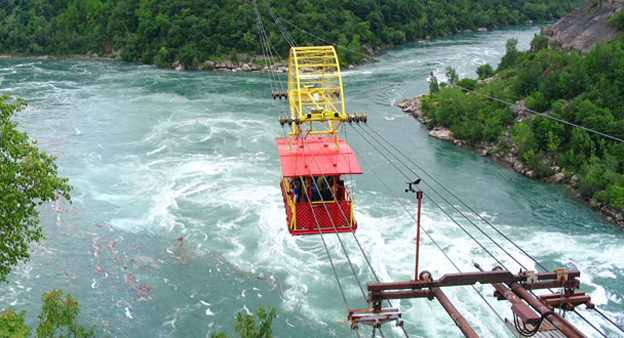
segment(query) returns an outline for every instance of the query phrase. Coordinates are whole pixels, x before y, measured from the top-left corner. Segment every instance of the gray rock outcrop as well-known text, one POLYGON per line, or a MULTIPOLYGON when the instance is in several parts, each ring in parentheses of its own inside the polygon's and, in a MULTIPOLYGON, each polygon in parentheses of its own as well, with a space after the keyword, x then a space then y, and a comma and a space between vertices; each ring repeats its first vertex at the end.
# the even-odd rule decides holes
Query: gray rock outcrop
POLYGON ((583 54, 588 53, 597 42, 609 40, 616 36, 618 32, 615 28, 607 24, 607 19, 613 14, 624 6, 624 1, 620 0, 604 0, 601 7, 594 6, 594 1, 590 1, 582 7, 577 9, 551 26, 544 29, 543 34, 550 39, 550 47, 556 47, 571 50, 576 50, 583 54))

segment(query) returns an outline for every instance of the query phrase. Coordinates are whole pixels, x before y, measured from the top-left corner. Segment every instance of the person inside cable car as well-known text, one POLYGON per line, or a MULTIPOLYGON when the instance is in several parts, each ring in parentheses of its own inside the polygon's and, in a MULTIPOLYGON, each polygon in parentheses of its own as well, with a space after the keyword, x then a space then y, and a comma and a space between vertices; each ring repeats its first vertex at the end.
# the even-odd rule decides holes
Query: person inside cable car
POLYGON ((334 199, 333 186, 334 182, 334 178, 332 177, 328 177, 325 181, 325 182, 324 186, 323 184, 321 190, 321 195, 324 201, 333 201, 334 199))
POLYGON ((317 202, 321 201, 321 189, 318 187, 323 187, 325 182, 323 178, 324 177, 314 177, 312 180, 312 202, 317 202))
POLYGON ((337 187, 337 194, 336 196, 337 200, 345 200, 345 191, 346 191, 345 187, 345 183, 341 176, 338 176, 337 187))
POLYGON ((299 203, 301 200, 301 183, 299 179, 297 179, 292 181, 292 185, 293 199, 295 203, 299 203))

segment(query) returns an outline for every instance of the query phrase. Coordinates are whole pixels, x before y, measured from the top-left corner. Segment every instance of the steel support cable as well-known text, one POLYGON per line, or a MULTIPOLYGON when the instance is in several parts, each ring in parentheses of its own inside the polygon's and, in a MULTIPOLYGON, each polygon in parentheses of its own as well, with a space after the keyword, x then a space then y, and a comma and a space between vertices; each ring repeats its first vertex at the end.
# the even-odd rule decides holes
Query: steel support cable
MULTIPOLYGON (((407 208, 404 204, 400 202, 398 198, 388 186, 381 178, 376 172, 373 168, 364 157, 361 157, 362 160, 368 168, 389 193, 396 203, 416 222, 418 222, 416 218, 407 208)), ((435 240, 433 238, 421 223, 421 228, 425 234, 434 245, 445 257, 458 272, 462 273, 461 269, 457 265, 435 240)), ((471 287, 477 294, 503 323, 505 323, 503 319, 493 307, 477 289, 473 284, 471 287)))
MULTIPOLYGON (((380 283, 380 280, 377 275, 359 241, 355 233, 351 227, 349 227, 350 231, 354 238, 361 252, 373 274, 377 282, 380 283)), ((347 258, 349 257, 337 231, 337 229, 328 210, 324 203, 322 196, 320 196, 326 211, 330 217, 332 224, 347 258)), ((314 156, 311 157, 317 166, 324 180, 327 180, 319 165, 314 156)), ((342 208, 339 208, 344 219, 348 224, 349 222, 342 208)), ((402 324, 400 326, 403 332, 406 337, 409 338, 409 336, 406 330, 402 324)), ((358 283, 366 301, 368 301, 362 288, 356 275, 356 280, 358 283)), ((335 202, 337 199, 333 190, 330 190, 335 202)), ((386 300, 391 308, 392 304, 390 300, 386 300)), ((304 142, 304 143, 311 152, 310 146, 304 142)), ((303 155, 304 161, 306 164, 305 155, 303 155)), ((353 272, 355 277, 355 271, 353 271, 353 267, 351 266, 353 272)), ((349 264, 351 265, 350 259, 349 264)))
MULTIPOLYGON (((255 9, 258 19, 260 23, 261 33, 261 37, 267 51, 267 53, 270 57, 268 59, 269 63, 267 67, 267 71, 269 74, 272 73, 272 70, 276 68, 275 64, 273 61, 274 57, 272 51, 273 50, 280 59, 284 61, 279 54, 275 49, 270 41, 263 24, 262 25, 262 20, 256 3, 254 0, 255 9)), ((285 91, 281 78, 277 73, 273 72, 273 77, 277 79, 276 83, 279 82, 279 87, 278 87, 281 91, 285 91)))
MULTIPOLYGON (((471 235, 457 222, 454 220, 452 216, 451 216, 439 206, 430 198, 428 199, 431 201, 444 213, 459 226, 478 244, 493 258, 504 268, 508 270, 501 262, 497 259, 486 249, 471 235)), ((583 320, 587 322, 591 327, 599 333, 604 336, 604 335, 600 330, 596 328, 594 324, 593 324, 586 319, 579 313, 575 310, 573 310, 573 312, 580 316, 583 320)), ((362 134, 359 135, 363 138, 384 157, 388 162, 392 163, 389 159, 372 144, 368 139, 364 138, 362 134)), ((478 294, 485 300, 481 294, 479 293, 478 292, 474 286, 473 287, 478 294)), ((552 293, 554 293, 555 292, 550 289, 547 289, 552 293)), ((406 176, 407 179, 411 179, 410 178, 406 176)), ((489 305, 490 304, 486 301, 487 304, 489 305)), ((500 319, 502 320, 503 319, 499 316, 500 319)), ((354 128, 356 131, 358 130, 354 128)), ((425 233, 427 234, 426 230, 425 233)), ((430 236, 427 237, 431 238, 430 236)))
MULTIPOLYGON (((262 24, 259 11, 258 12, 257 4, 255 0, 253 0, 254 9, 256 16, 256 25, 258 29, 259 36, 261 44, 262 51, 264 59, 265 67, 266 65, 268 69, 270 69, 267 65, 267 61, 269 60, 265 49, 265 45, 264 41, 263 30, 261 27, 262 24)), ((271 77, 270 70, 267 75, 268 75, 269 79, 269 83, 271 87, 271 91, 274 92, 272 79, 271 77)))
MULTIPOLYGON (((276 64, 273 60, 274 58, 272 50, 283 63, 284 61, 283 59, 274 47, 271 42, 264 28, 264 25, 261 25, 265 43, 266 43, 266 47, 270 56, 271 56, 270 61, 270 65, 267 70, 270 72, 275 69, 278 68, 274 65, 276 64)), ((281 91, 285 91, 285 87, 282 82, 281 77, 274 71, 273 71, 274 75, 274 76, 278 81, 280 85, 280 89, 281 91)), ((260 17, 260 21, 262 22, 261 19, 260 17)), ((259 12, 258 10, 258 14, 259 16, 259 12)))
MULTIPOLYGON (((503 247, 462 212, 453 204, 448 200, 433 187, 425 180, 421 181, 434 192, 438 196, 446 203, 450 206, 456 211, 471 224, 480 232, 485 236, 501 250, 521 267, 526 270, 528 270, 524 265, 503 247)), ((372 136, 361 126, 360 126, 364 131, 370 138, 375 140, 386 152, 390 154, 394 157, 404 166, 415 175, 419 176, 416 172, 400 159, 397 155, 392 152, 380 141, 372 136)), ((425 173, 430 177, 426 172, 419 167, 419 169, 425 173)), ((436 181, 440 186, 442 185, 436 181)), ((373 129, 369 127, 371 130, 373 129)))
POLYGON ((291 46, 298 46, 296 42, 285 28, 281 23, 279 19, 276 15, 276 13, 270 5, 268 1, 264 0, 265 5, 266 5, 269 12, 269 13, 275 22, 278 28, 282 33, 287 41, 291 46))
MULTIPOLYGON (((457 199, 461 203, 465 206, 472 212, 493 228, 497 232, 518 249, 525 255, 536 263, 540 267, 544 270, 548 271, 542 264, 530 255, 509 238, 497 228, 467 205, 460 199, 438 181, 429 174, 423 169, 415 163, 399 150, 395 147, 386 139, 369 126, 370 129, 387 143, 396 151, 406 158, 407 160, 418 168, 451 195, 457 199)), ((517 263, 526 270, 529 270, 519 262, 504 249, 493 240, 489 236, 484 233, 486 236, 500 248, 517 263)), ((598 332, 602 334, 595 326, 586 319, 579 314, 576 310, 572 311, 580 316, 598 332)), ((613 321, 607 320, 612 324, 620 330, 624 332, 619 326, 612 322, 613 321)), ((409 169, 409 167, 399 160, 401 163, 409 169)), ((390 152, 387 148, 383 147, 386 151, 390 152)), ((427 186, 431 187, 430 185, 423 181, 427 186)), ((467 219, 474 225, 469 219, 465 216, 463 217, 467 219)), ((556 293, 552 290, 548 289, 552 293, 556 293)), ((416 174, 413 170, 409 170, 416 174)), ((381 143, 377 139, 377 142, 381 143)), ((475 227, 479 228, 475 224, 475 227)), ((460 214, 464 214, 460 212, 460 214)))
MULTIPOLYGON (((582 129, 588 132, 596 134, 601 136, 615 141, 624 143, 624 139, 623 139, 603 133, 586 127, 569 122, 565 120, 561 119, 542 113, 532 110, 528 108, 523 108, 523 110, 532 114, 541 116, 570 126, 582 129)), ((489 95, 474 91, 455 84, 453 86, 461 89, 467 92, 476 94, 509 106, 513 106, 514 104, 494 97, 489 95)))
POLYGON ((339 45, 331 42, 327 40, 310 33, 304 29, 297 26, 281 16, 279 13, 276 13, 281 20, 285 22, 294 28, 295 28, 301 31, 306 34, 331 45, 362 56, 369 58, 372 56, 351 49, 345 46, 339 45))
MULTIPOLYGON (((430 197, 427 195, 424 196, 430 201, 448 217, 465 233, 485 252, 497 262, 500 266, 509 271, 505 265, 495 256, 469 232, 451 215, 430 197)), ((367 142, 378 152, 390 163, 408 180, 414 179, 404 173, 382 152, 369 140, 356 128, 353 129, 360 134, 360 136, 367 142)))
MULTIPOLYGON (((343 299, 348 311, 351 310, 347 300, 335 267, 325 240, 317 217, 315 212, 310 198, 307 189, 302 189, 304 191, 312 212, 312 214, 316 224, 326 252, 340 291, 343 299)), ((299 178, 303 181, 303 178, 300 173, 298 168, 296 165, 296 171, 299 178)), ((286 134, 285 129, 283 134, 286 134)), ((289 152, 292 154, 292 151, 289 152)))
MULTIPOLYGON (((356 235, 354 230, 349 226, 350 231, 354 238, 360 250, 376 281, 380 284, 380 280, 368 258, 361 244, 356 235)), ((319 164, 314 156, 312 158, 321 173, 324 180, 328 180, 324 174, 321 169, 319 164)), ((342 208, 338 208, 340 211, 346 223, 350 223, 348 219, 342 208)), ((339 201, 338 200, 333 190, 330 190, 332 196, 335 201, 339 201)), ((311 152, 310 146, 306 142, 305 144, 311 152)), ((390 300, 387 300, 391 308, 392 304, 390 300)), ((335 226, 332 222, 337 235, 337 230, 335 226)), ((305 155, 304 160, 305 162, 305 155)), ((363 290, 362 291, 364 294, 363 290)))
POLYGON ((584 321, 589 325, 597 332, 602 336, 606 338, 608 338, 608 336, 606 335, 601 331, 592 323, 587 319, 575 310, 572 311, 576 314, 584 321))
MULTIPOLYGON (((420 166, 412 160, 397 148, 393 146, 390 142, 377 132, 371 127, 367 125, 371 131, 387 143, 397 152, 405 158, 412 164, 415 166, 427 176, 440 186, 444 190, 457 200, 464 206, 488 225, 520 251, 534 262, 545 271, 549 271, 542 264, 529 254, 517 244, 491 223, 469 206, 431 175, 420 166)), ((519 264, 526 270, 528 270, 518 262, 516 261, 519 264)))
POLYGON ((592 309, 596 312, 606 320, 611 323, 611 324, 617 328, 622 332, 624 333, 624 329, 621 327, 611 319, 601 312, 599 309, 596 308, 592 309))
POLYGON ((284 37, 287 43, 292 47, 297 45, 296 41, 295 41, 278 19, 274 13, 273 9, 267 1, 264 1, 265 5, 266 6, 268 11, 276 25, 284 37))
MULTIPOLYGON (((346 258, 355 278, 358 285, 362 293, 362 295, 366 303, 368 301, 365 292, 354 268, 349 255, 348 254, 340 236, 332 216, 328 209, 328 208, 320 192, 320 188, 314 181, 314 177, 310 172, 309 176, 312 181, 312 186, 316 185, 319 196, 322 204, 329 218, 331 224, 338 239, 343 252, 344 252, 346 258)), ((304 163, 307 163, 306 159, 305 152, 301 153, 304 163)), ((320 172, 320 166, 313 155, 312 158, 315 162, 320 172)), ((309 147, 303 139, 303 144, 309 147)), ((322 177, 325 177, 323 173, 321 172, 322 177)), ((311 208, 313 203, 309 202, 311 206, 311 208)), ((337 200, 334 198, 335 202, 337 200)), ((339 207, 340 211, 342 209, 339 207)), ((345 220, 347 220, 345 215, 345 220)))

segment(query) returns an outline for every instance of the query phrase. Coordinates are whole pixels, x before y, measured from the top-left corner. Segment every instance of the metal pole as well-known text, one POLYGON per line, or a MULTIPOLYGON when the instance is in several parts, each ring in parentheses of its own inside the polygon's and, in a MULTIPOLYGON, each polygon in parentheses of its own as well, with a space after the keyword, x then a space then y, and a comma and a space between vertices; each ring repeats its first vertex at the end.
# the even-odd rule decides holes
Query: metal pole
POLYGON ((467 338, 477 338, 479 337, 464 318, 459 312, 453 305, 443 292, 439 288, 435 288, 432 290, 436 298, 444 308, 455 323, 462 332, 467 338))
MULTIPOLYGON (((567 337, 572 338, 582 338, 587 337, 565 319, 557 314, 553 314, 555 315, 551 315, 546 319, 549 321, 567 337)), ((511 283, 510 286, 513 292, 528 303, 532 307, 536 310, 543 315, 544 313, 552 311, 534 297, 525 289, 521 285, 517 283, 511 283)))
POLYGON ((417 193, 418 204, 417 221, 417 228, 416 249, 415 274, 415 276, 414 280, 418 280, 419 276, 419 271, 418 267, 419 263, 419 254, 420 234, 421 212, 421 205, 423 194, 423 193, 420 189, 417 193))

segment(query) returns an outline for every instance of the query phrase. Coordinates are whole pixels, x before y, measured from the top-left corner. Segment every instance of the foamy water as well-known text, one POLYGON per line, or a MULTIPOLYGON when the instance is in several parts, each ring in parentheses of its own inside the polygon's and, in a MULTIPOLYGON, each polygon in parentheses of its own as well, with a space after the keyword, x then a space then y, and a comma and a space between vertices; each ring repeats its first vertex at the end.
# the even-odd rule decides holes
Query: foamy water
MULTIPOLYGON (((277 337, 354 337, 346 324, 347 313, 319 236, 292 238, 287 231, 279 185, 280 173, 274 138, 284 136, 277 120, 284 102, 272 102, 266 75, 175 72, 141 65, 112 62, 66 62, 1 60, 0 69, 1 92, 29 99, 30 107, 16 118, 44 150, 57 155, 60 172, 74 185, 73 204, 52 204, 42 210, 46 241, 33 247, 32 262, 14 269, 9 284, 0 286, 0 308, 27 309, 27 322, 35 326, 42 291, 60 287, 80 299, 82 320, 120 337, 154 337, 201 336, 232 329, 236 312, 253 312, 259 304, 270 304, 278 310, 274 328, 277 337)), ((472 152, 429 138, 424 128, 390 104, 426 91, 426 77, 431 70, 443 78, 444 68, 451 64, 463 75, 471 75, 479 64, 499 62, 507 38, 518 37, 525 49, 538 26, 446 38, 426 45, 411 45, 389 51, 379 61, 345 73, 347 103, 354 112, 366 112, 373 127, 549 268, 564 266, 582 271, 583 289, 613 317, 622 321, 624 286, 620 281, 624 267, 623 231, 605 221, 560 188, 527 179, 472 152)), ((411 219, 362 163, 366 175, 354 178, 358 238, 382 281, 412 279, 415 229, 411 219)), ((474 271, 473 261, 489 269, 496 263, 430 202, 424 204, 423 225, 463 271, 474 271)), ((437 337, 461 335, 439 304, 424 300, 394 301, 402 310, 410 336, 437 337)), ((483 337, 506 337, 510 334, 470 287, 445 291, 469 322, 483 337)), ((353 130, 346 136, 360 158, 370 162, 405 206, 416 208, 404 191, 404 179, 353 130)), ((352 309, 366 306, 335 234, 324 236, 352 309)), ((419 264, 437 277, 455 270, 425 235, 419 264)), ((342 238, 360 280, 375 281, 351 234, 343 234, 342 238)), ((459 222, 511 269, 520 268, 465 220, 459 222)), ((509 304, 495 301, 489 286, 476 286, 501 315, 510 317, 509 304)), ((484 229, 527 266, 534 264, 484 225, 484 229)), ((591 338, 598 335, 572 314, 567 316, 591 338)), ((598 316, 579 310, 605 330, 609 327, 598 316)), ((388 326, 383 333, 399 337, 399 331, 388 326)), ((446 211, 462 219, 451 206, 443 205, 446 211)))

